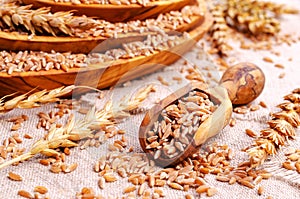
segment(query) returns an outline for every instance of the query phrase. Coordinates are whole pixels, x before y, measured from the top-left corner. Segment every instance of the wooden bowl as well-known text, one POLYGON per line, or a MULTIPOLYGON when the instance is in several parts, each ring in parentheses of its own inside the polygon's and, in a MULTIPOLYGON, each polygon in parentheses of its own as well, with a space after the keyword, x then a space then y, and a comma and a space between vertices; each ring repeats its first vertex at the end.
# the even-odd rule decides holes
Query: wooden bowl
POLYGON ((23 3, 28 4, 32 4, 34 8, 45 7, 51 7, 51 12, 63 11, 67 11, 74 10, 75 15, 84 15, 94 17, 98 17, 105 20, 112 22, 120 22, 132 20, 142 20, 155 17, 162 13, 166 13, 175 10, 179 10, 185 6, 191 4, 195 3, 195 0, 175 0, 161 1, 151 2, 145 6, 137 4, 127 5, 115 5, 109 4, 105 5, 101 4, 81 4, 77 5, 70 3, 65 3, 55 2, 52 0, 23 0, 23 3))
MULTIPOLYGON (((25 50, 38 51, 42 51, 49 52, 53 50, 59 52, 85 53, 89 53, 92 51, 103 52, 111 48, 118 48, 123 43, 127 42, 140 41, 146 39, 147 35, 156 34, 158 33, 153 32, 137 33, 119 34, 117 38, 112 38, 110 39, 102 36, 94 37, 81 38, 75 37, 66 37, 44 36, 34 36, 30 39, 28 35, 23 35, 16 32, 6 32, 0 31, 0 50, 25 51, 25 50), (98 45, 109 39, 109 45, 101 45, 101 49, 97 49, 98 45)), ((194 16, 191 23, 180 26, 174 31, 170 31, 166 33, 173 34, 191 30, 203 22, 205 16, 194 16)))
MULTIPOLYGON (((6 73, 0 73, 0 96, 2 96, 16 92, 25 93, 35 88, 40 90, 45 89, 53 89, 61 86, 74 85, 85 85, 100 89, 115 85, 117 83, 121 83, 152 72, 171 64, 182 57, 181 55, 190 50, 194 45, 208 30, 211 27, 213 20, 210 14, 206 13, 202 24, 189 32, 190 34, 190 38, 183 41, 178 45, 166 50, 158 52, 155 52, 149 56, 140 56, 129 59, 122 59, 109 63, 101 63, 92 65, 86 68, 72 68, 67 72, 60 70, 21 72, 14 72, 10 75, 6 73)), ((86 90, 81 90, 79 89, 75 91, 78 93, 86 92, 86 90)))

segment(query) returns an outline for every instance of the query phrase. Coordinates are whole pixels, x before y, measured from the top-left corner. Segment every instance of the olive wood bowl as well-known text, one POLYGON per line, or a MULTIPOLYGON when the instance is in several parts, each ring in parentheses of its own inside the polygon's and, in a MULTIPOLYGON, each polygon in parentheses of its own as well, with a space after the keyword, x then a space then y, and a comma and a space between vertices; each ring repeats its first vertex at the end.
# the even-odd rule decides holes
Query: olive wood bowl
MULTIPOLYGON (((66 72, 62 70, 37 71, 23 72, 14 72, 10 75, 4 72, 0 73, 0 96, 11 94, 16 92, 25 93, 34 89, 42 90, 45 89, 54 89, 63 86, 74 85, 82 85, 100 89, 115 85, 117 83, 121 83, 149 73, 153 72, 171 64, 180 59, 185 52, 189 51, 204 34, 208 31, 212 24, 213 20, 210 14, 206 12, 203 23, 198 26, 189 32, 190 36, 174 47, 161 51, 157 51, 148 56, 140 56, 128 59, 120 59, 112 62, 93 64, 90 65, 86 68, 71 68, 66 72)), ((76 95, 88 91, 85 89, 75 89, 76 95)))
MULTIPOLYGON (((123 43, 127 42, 141 41, 145 39, 148 35, 153 35, 158 33, 153 32, 135 33, 119 34, 117 38, 109 38, 101 36, 93 37, 93 36, 81 38, 77 37, 65 36, 33 36, 33 37, 15 32, 8 32, 0 31, 0 50, 23 51, 27 50, 30 51, 41 51, 50 52, 53 50, 57 52, 87 53, 94 52, 103 52, 111 48, 116 48, 120 47, 123 43), (106 45, 100 45, 103 41, 107 41, 106 45)), ((192 30, 196 27, 200 25, 204 22, 204 16, 199 15, 192 17, 191 23, 180 26, 175 30, 171 31, 165 32, 170 35, 179 34, 183 32, 192 30)))
POLYGON ((155 17, 160 14, 169 12, 173 10, 179 10, 185 6, 195 3, 195 0, 177 0, 159 1, 151 2, 146 5, 133 4, 127 5, 98 4, 74 4, 67 2, 55 2, 52 0, 23 0, 23 3, 28 4, 32 4, 34 8, 47 7, 51 7, 52 12, 64 11, 68 11, 72 10, 77 15, 84 15, 92 17, 96 17, 112 22, 122 22, 132 20, 142 20, 155 17))

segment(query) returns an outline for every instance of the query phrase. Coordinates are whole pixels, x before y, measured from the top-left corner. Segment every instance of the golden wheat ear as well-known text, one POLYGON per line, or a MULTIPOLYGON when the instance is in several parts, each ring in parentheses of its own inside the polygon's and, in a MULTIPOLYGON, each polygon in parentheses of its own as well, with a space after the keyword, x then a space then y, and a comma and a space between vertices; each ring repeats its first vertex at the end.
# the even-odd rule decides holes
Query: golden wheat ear
POLYGON ((300 89, 296 89, 292 91, 292 93, 283 97, 287 101, 276 106, 282 109, 282 110, 278 112, 271 114, 271 120, 267 122, 269 126, 269 128, 261 130, 260 136, 255 140, 253 145, 247 148, 247 152, 250 158, 251 166, 255 168, 264 163, 264 162, 268 157, 268 155, 272 155, 276 154, 278 150, 284 146, 288 139, 295 139, 296 136, 295 129, 300 126, 300 111, 299 107, 300 101, 300 89))
POLYGON ((40 34, 50 34, 54 36, 61 34, 71 36, 73 36, 77 29, 83 31, 94 27, 99 24, 95 19, 84 16, 73 16, 72 11, 62 12, 64 11, 52 13, 49 8, 44 7, 36 9, 32 9, 32 6, 30 5, 21 6, 16 3, 1 3, 0 16, 1 16, 0 20, 4 23, 0 23, 0 28, 4 29, 7 28, 14 31, 18 31, 19 27, 23 27, 28 33, 33 35, 40 34))
MULTIPOLYGON (((117 109, 114 108, 110 99, 102 109, 98 110, 94 107, 88 111, 83 119, 75 120, 74 114, 71 114, 66 125, 62 127, 58 128, 55 124, 51 126, 47 135, 43 138, 34 143, 28 152, 1 164, 0 165, 0 169, 18 162, 27 160, 40 153, 47 156, 58 156, 56 149, 61 148, 78 146, 77 141, 88 138, 93 134, 95 126, 109 126, 119 121, 116 119, 122 116, 122 118, 130 116, 130 112, 138 109, 141 103, 147 98, 150 93, 155 91, 154 86, 151 84, 139 90, 127 103, 120 103, 117 109)), ((31 103, 29 99, 36 103, 40 102, 45 103, 52 102, 58 99, 59 97, 64 95, 79 87, 72 85, 67 87, 62 87, 48 91, 40 91, 28 96, 16 97, 18 98, 17 103, 12 103, 9 110, 11 110, 17 106, 16 104, 24 103, 26 108, 30 108, 27 105, 31 103), (27 97, 27 99, 23 100, 19 100, 27 97)))
POLYGON ((73 91, 77 87, 73 85, 69 85, 71 86, 57 88, 49 91, 45 90, 39 91, 29 95, 33 90, 29 91, 29 92, 13 98, 7 101, 4 101, 4 99, 13 95, 15 94, 12 94, 5 96, 0 99, 0 113, 5 113, 10 111, 16 108, 21 108, 25 109, 37 107, 41 106, 41 104, 47 104, 45 103, 55 102, 59 100, 59 97, 61 97, 73 91))

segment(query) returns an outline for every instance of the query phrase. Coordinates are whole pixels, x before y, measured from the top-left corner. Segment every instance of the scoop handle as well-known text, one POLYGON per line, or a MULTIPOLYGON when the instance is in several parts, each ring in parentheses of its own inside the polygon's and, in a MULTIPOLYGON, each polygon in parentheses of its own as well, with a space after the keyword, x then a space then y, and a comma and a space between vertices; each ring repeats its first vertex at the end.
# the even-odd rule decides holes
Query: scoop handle
POLYGON ((220 103, 219 104, 217 109, 213 112, 211 116, 204 121, 200 126, 194 136, 194 142, 196 146, 199 146, 205 142, 208 138, 212 137, 222 130, 229 122, 232 112, 232 105, 248 104, 259 96, 262 91, 264 87, 265 81, 265 77, 263 71, 259 67, 254 64, 247 62, 243 62, 235 65, 227 69, 224 73, 219 83, 220 86, 210 89, 209 88, 207 92, 218 99, 220 103))
POLYGON ((196 146, 199 146, 205 142, 208 138, 212 137, 220 132, 229 122, 231 117, 232 111, 232 105, 227 93, 226 89, 220 86, 218 86, 208 90, 209 93, 220 102, 216 110, 200 125, 194 136, 194 142, 196 146))

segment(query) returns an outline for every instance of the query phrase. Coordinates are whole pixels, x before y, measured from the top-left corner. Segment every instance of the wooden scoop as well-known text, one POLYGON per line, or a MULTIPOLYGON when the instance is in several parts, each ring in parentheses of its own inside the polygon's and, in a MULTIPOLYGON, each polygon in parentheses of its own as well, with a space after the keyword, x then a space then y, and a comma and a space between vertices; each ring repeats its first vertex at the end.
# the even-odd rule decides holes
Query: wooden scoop
POLYGON ((140 144, 143 150, 147 154, 150 159, 154 159, 156 164, 164 167, 170 165, 175 165, 197 151, 200 146, 209 138, 215 135, 223 129, 228 124, 231 117, 232 109, 232 101, 236 104, 246 104, 255 99, 263 90, 265 80, 263 72, 256 66, 250 63, 240 63, 228 69, 224 74, 221 80, 220 85, 214 88, 208 88, 205 83, 190 84, 178 90, 162 100, 147 112, 141 124, 139 132, 139 138, 140 144), (171 158, 161 154, 158 158, 154 158, 155 152, 158 149, 147 149, 148 142, 147 139, 147 134, 153 127, 155 121, 157 121, 163 109, 177 101, 177 100, 191 91, 199 91, 209 96, 209 98, 217 107, 208 118, 201 123, 190 142, 182 151, 177 150, 178 154, 171 158), (243 97, 246 94, 248 98, 243 97), (231 93, 229 98, 228 92, 231 93), (243 99, 244 101, 238 99, 243 99))

